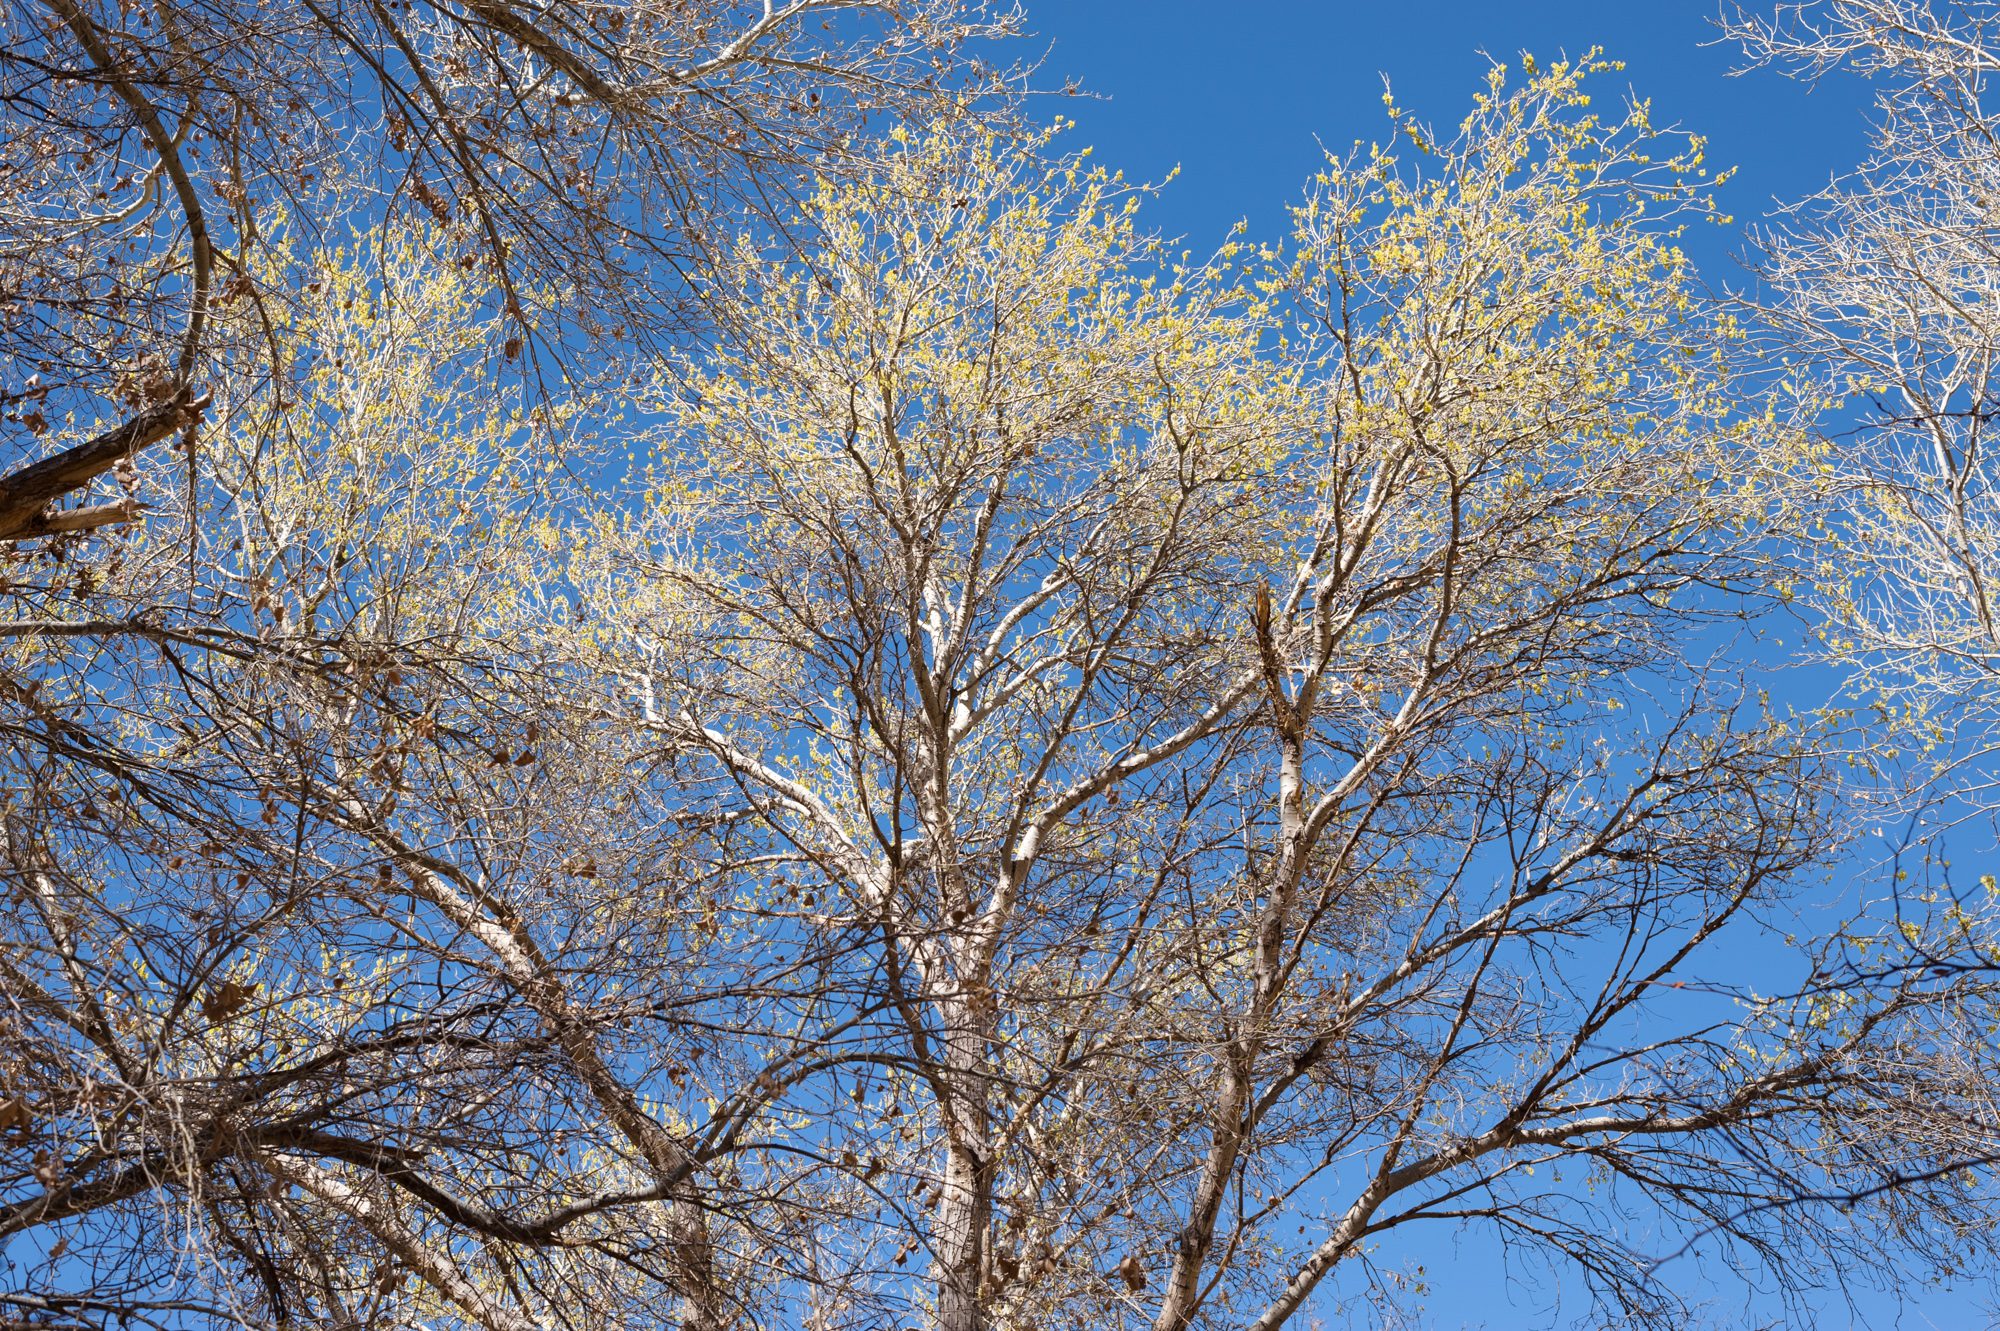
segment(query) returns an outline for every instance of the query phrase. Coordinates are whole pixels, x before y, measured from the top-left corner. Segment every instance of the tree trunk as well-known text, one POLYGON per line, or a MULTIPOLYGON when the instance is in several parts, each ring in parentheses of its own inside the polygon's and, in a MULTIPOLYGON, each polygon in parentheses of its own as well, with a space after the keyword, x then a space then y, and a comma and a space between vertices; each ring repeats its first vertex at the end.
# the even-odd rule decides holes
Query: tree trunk
POLYGON ((1224 1071, 1214 1117, 1211 1145, 1195 1195, 1190 1204, 1188 1220, 1180 1234, 1153 1331, 1182 1331, 1191 1325, 1197 1302, 1197 1290, 1215 1235, 1215 1226, 1241 1149, 1243 1120, 1251 1088, 1247 1070, 1233 1061, 1224 1071))
POLYGON ((1279 725, 1279 850, 1272 879, 1258 918, 1254 973, 1254 992, 1223 1055, 1228 1061, 1221 1074, 1211 1121, 1211 1145, 1175 1251, 1153 1331, 1182 1331, 1191 1326, 1199 1303, 1197 1289, 1215 1239, 1216 1224, 1244 1144, 1258 1059, 1265 1046, 1265 1027, 1284 987, 1286 932, 1307 845, 1303 804, 1304 700, 1296 707, 1284 697, 1273 665, 1266 609, 1261 609, 1259 631, 1267 662, 1272 707, 1279 725))
POLYGON ((950 1101, 942 1107, 947 1135, 946 1155, 933 1239, 937 1276, 937 1331, 984 1331, 986 1323, 982 1292, 988 1234, 992 1223, 994 1161, 992 1157, 986 1051, 994 1034, 991 1006, 971 997, 950 1002, 951 1027, 947 1038, 945 1082, 950 1089, 950 1101))

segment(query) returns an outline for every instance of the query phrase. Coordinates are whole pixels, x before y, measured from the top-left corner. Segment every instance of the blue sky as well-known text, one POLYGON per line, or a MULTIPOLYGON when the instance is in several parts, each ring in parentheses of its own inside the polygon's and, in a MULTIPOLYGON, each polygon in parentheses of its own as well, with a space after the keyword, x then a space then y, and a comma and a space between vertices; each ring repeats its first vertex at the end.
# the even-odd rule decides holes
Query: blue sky
MULTIPOLYGON (((1284 213, 1320 161, 1319 141, 1336 150, 1385 133, 1381 76, 1392 78, 1400 103, 1440 126, 1454 124, 1468 108, 1487 63, 1482 50, 1511 63, 1524 48, 1540 57, 1580 53, 1595 43, 1628 65, 1622 79, 1654 103, 1654 119, 1709 135, 1712 164, 1742 169, 1721 200, 1743 222, 1754 221, 1777 200, 1807 194, 1860 154, 1869 92, 1858 80, 1840 76, 1813 88, 1765 70, 1731 78, 1740 56, 1717 41, 1715 0, 1238 0, 1231 5, 1171 0, 1030 0, 1034 49, 1048 52, 1039 82, 1046 87, 1074 75, 1092 96, 1044 104, 1079 122, 1071 142, 1094 144, 1104 162, 1141 179, 1160 179, 1178 164, 1182 175, 1150 211, 1156 227, 1204 249, 1240 216, 1250 219, 1253 235, 1278 236, 1284 213)), ((1741 281, 1729 237, 1711 235, 1697 253, 1712 281, 1741 281)))
MULTIPOLYGON (((1079 122, 1069 145, 1093 144, 1102 163, 1154 181, 1179 166, 1181 175, 1147 211, 1155 228, 1205 251, 1242 217, 1258 240, 1282 236, 1284 214, 1320 161, 1320 141, 1335 149, 1385 134, 1381 76, 1392 79, 1399 103, 1440 126, 1454 124, 1468 108, 1490 55, 1512 63, 1523 48, 1545 58, 1598 45, 1628 65, 1621 79, 1653 103, 1654 120, 1708 135, 1711 164, 1740 169, 1720 198, 1739 226, 1691 234, 1688 247, 1711 285, 1741 287, 1750 280, 1737 260, 1747 244, 1741 227, 1759 222, 1780 201, 1807 195, 1863 153, 1869 93, 1865 83, 1840 75, 1813 88, 1766 70, 1733 77, 1741 56, 1717 40, 1715 0, 1387 0, 1241 1, 1228 6, 1184 0, 1030 0, 1030 24, 1046 57, 1037 83, 1052 87, 1073 75, 1092 97, 1043 104, 1079 122)), ((1559 1291, 1568 1281, 1516 1281, 1485 1234, 1436 1231, 1381 1257, 1423 1263, 1428 1271, 1427 1326, 1534 1328, 1568 1323, 1581 1309, 1559 1291)), ((1898 1302, 1857 1289, 1854 1313, 1830 1290, 1813 1324, 1964 1331, 1995 1325, 1976 1292, 1931 1291, 1898 1302)), ((1691 1257, 1675 1264, 1691 1290, 1712 1293, 1713 1327, 1793 1325, 1778 1306, 1691 1257)), ((1326 1307, 1326 1327, 1347 1325, 1335 1307, 1326 1307)))

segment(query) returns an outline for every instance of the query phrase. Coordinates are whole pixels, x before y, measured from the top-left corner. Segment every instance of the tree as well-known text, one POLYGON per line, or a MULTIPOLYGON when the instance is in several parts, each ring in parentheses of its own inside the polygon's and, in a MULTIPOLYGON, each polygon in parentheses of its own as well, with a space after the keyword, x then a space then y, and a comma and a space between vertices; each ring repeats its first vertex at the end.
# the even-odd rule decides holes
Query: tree
POLYGON ((810 1150, 852 1200, 802 1213, 785 1246, 815 1256, 794 1320, 828 1327, 920 1315, 937 1327, 1283 1325, 1380 1234, 1425 1221, 1471 1221, 1581 1272, 1608 1309, 1642 1324, 1685 1324, 1673 1284, 1638 1253, 1646 1225, 1719 1243, 1790 1290, 1823 1269, 1879 1268, 1880 1231, 1843 1227, 1837 1206, 1879 1197, 1906 1234, 1971 1233, 1981 1194, 1961 1186, 1996 1145, 1976 1016, 1993 955, 1977 913, 1856 919, 1793 950, 1785 922, 1840 841, 1831 738, 1810 721, 1765 713, 1727 666, 1683 666, 1691 646, 1755 602, 1759 550, 1733 482, 1760 445, 1761 419, 1733 414, 1728 324, 1700 313, 1674 228, 1707 215, 1698 144, 1653 133, 1641 103, 1608 122, 1586 109, 1594 58, 1493 82, 1451 140, 1397 114, 1422 173, 1387 152, 1329 161, 1284 255, 1228 244, 1211 264, 1176 264, 1136 230, 1115 178, 942 139, 913 141, 880 187, 825 189, 810 213, 817 267, 743 254, 740 341, 668 404, 689 460, 664 458, 650 519, 598 540, 597 598, 628 626, 634 690, 673 767, 661 801, 717 810, 714 903, 734 956, 783 964, 754 987, 767 1027, 816 1050, 787 1094, 787 1151, 810 1150), (1717 940, 1741 935, 1795 963, 1732 981, 1717 940))
MULTIPOLYGON (((479 1326, 657 1324, 660 1297, 684 1305, 686 1326, 718 1325, 722 1286, 709 1261, 689 1164, 702 1150, 639 1105, 627 1066, 671 1070, 668 954, 645 948, 674 840, 619 812, 628 795, 617 746, 582 740, 550 639, 566 623, 537 436, 559 429, 570 457, 591 457, 576 403, 544 402, 531 414, 492 388, 496 328, 479 311, 480 283, 412 227, 317 262, 310 293, 276 334, 300 362, 295 400, 271 398, 210 441, 203 524, 217 534, 190 585, 176 523, 51 555, 8 588, 5 965, 0 1229, 9 1237, 8 1317, 32 1325, 402 1326, 437 1316, 479 1326)), ((141 494, 171 512, 176 492, 168 477, 141 494)))
POLYGON ((1780 396, 1792 413, 1792 430, 1771 459, 1807 557, 1805 573, 1830 657, 1858 668, 1864 681, 1956 762, 1977 761, 1990 753, 1994 672, 2000 665, 1995 596, 2000 570, 1999 472, 1984 434, 2000 400, 2000 333, 1992 315, 2000 278, 1993 203, 2000 181, 2000 145, 1986 84, 2000 64, 1992 6, 1919 0, 1841 0, 1835 4, 1785 5, 1772 17, 1739 13, 1730 29, 1756 60, 1814 78, 1846 66, 1879 82, 1868 160, 1792 210, 1786 223, 1764 236, 1759 259, 1772 357, 1783 362, 1780 396))
POLYGON ((7 1234, 48 1235, 7 1282, 9 1312, 36 1321, 405 1324, 390 1278, 420 1268, 423 1296, 475 1323, 530 1315, 492 1301, 493 1271, 598 1324, 658 1315, 642 1287, 593 1298, 576 1236, 601 1211, 672 1196, 659 1224, 620 1232, 667 1255, 636 1260, 699 1320, 720 1315, 685 1165, 594 1043, 607 1021, 637 1040, 609 960, 583 964, 578 995, 501 931, 472 929, 439 864, 559 844, 564 853, 520 866, 583 897, 607 898, 617 866, 659 842, 611 835, 616 752, 564 755, 559 688, 545 661, 548 510, 574 493, 547 462, 587 467, 578 385, 696 327, 706 247, 757 219, 776 233, 801 172, 851 170, 876 115, 961 116, 993 83, 966 44, 1010 30, 1012 14, 947 4, 164 6, 52 3, 7 10, 0 392, 19 450, 0 486, 0 540, 19 544, 6 568, 7 963, 7 1234), (594 1185, 599 1149, 543 1111, 577 1096, 652 1172, 626 1189, 594 1185), (486 1190, 485 1159, 539 1181, 500 1211, 468 1205, 413 1164, 443 1150, 486 1190), (177 534, 92 535, 136 517, 142 503, 180 518, 177 534), (390 921, 382 894, 401 864, 429 894, 390 921), (424 1208, 405 1225, 381 1209, 388 1175, 424 1208), (184 478, 142 451, 170 437, 186 452, 184 478), (357 1191, 325 1164, 374 1170, 357 1191), (479 1244, 518 1245, 521 1256, 466 1257, 479 1244), (351 228, 368 254, 332 252, 351 228), (482 1122, 519 1134, 477 1142, 482 1122), (562 1272, 525 1270, 555 1252, 562 1272))
POLYGON ((129 497, 55 511, 120 461, 171 436, 193 450, 202 412, 241 401, 282 369, 283 353, 237 363, 250 382, 214 384, 222 328, 267 346, 291 288, 266 253, 274 233, 329 246, 352 224, 420 215, 448 233, 457 260, 485 275, 491 314, 513 325, 502 349, 531 361, 531 381, 579 371, 578 341, 669 339, 688 328, 706 248, 749 213, 783 221, 790 180, 800 169, 842 170, 859 129, 877 114, 956 115, 992 85, 979 60, 960 58, 966 43, 1011 30, 1013 15, 955 1, 791 0, 784 4, 578 3, 232 3, 135 8, 92 0, 9 4, 0 73, 6 147, 0 162, 0 400, 20 439, 0 488, 0 539, 17 540, 130 519, 129 497), (565 274, 560 306, 536 304, 548 272, 565 274), (253 321, 219 317, 239 301, 259 308, 253 321))
POLYGON ((1763 548, 1734 479, 1769 427, 1733 399, 1729 331, 1696 300, 1673 230, 1708 215, 1696 145, 1587 108, 1595 58, 1493 79, 1450 139, 1396 113, 1410 149, 1329 160, 1282 251, 1231 240, 1211 261, 1180 260, 1139 229, 1140 192, 1076 159, 965 127, 904 128, 873 166, 816 179, 787 242, 754 229, 713 263, 716 345, 644 380, 586 382, 527 402, 493 389, 508 335, 447 231, 406 223, 313 258, 271 330, 288 386, 222 418, 188 502, 179 476, 139 467, 136 496, 183 520, 71 537, 13 564, 4 664, 6 899, 0 903, 0 1219, 8 1315, 24 1325, 938 1327, 1286 1325, 1315 1297, 1389 1296, 1368 1245, 1407 1225, 1466 1222, 1583 1274, 1608 1311, 1644 1325, 1686 1324, 1653 1234, 1718 1246, 1792 1289, 1824 1270, 1881 1272, 1885 1242, 1941 1262, 1983 1242, 1995 1127, 1990 1060, 1991 907, 1958 893, 1830 919, 1806 913, 1844 836, 1833 732, 1763 704, 1730 635, 1757 606, 1763 548), (603 453, 626 446, 653 458, 637 494, 603 453))

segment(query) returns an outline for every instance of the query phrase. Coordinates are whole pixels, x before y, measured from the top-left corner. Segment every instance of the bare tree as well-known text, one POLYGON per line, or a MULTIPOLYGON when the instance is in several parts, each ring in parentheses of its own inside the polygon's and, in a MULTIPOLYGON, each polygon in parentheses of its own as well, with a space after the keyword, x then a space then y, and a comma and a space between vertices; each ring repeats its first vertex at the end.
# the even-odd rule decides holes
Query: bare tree
POLYGON ((547 524, 577 493, 549 461, 589 467, 576 382, 694 326, 708 245, 756 221, 780 235, 798 182, 851 169, 873 116, 956 117, 994 85, 968 44, 1009 31, 1012 13, 957 4, 613 5, 99 5, 10 5, 0 65, 0 392, 17 453, 0 485, 0 539, 13 544, 3 584, 6 874, 4 1104, 8 1316, 48 1324, 399 1325, 436 1311, 478 1325, 656 1323, 663 1305, 708 1328, 758 1304, 761 1275, 731 1269, 734 1213, 699 1194, 770 1089, 705 1069, 722 1111, 710 1140, 648 1097, 689 1083, 671 1038, 676 1005, 633 998, 632 967, 659 965, 679 824, 632 818, 621 751, 588 741, 548 625, 570 626, 547 524), (173 530, 101 535, 144 504, 178 518, 173 530), (526 933, 562 917, 593 957, 526 933), (183 470, 140 455, 170 437, 187 453, 183 470), (615 1210, 646 1218, 599 1232, 615 1210))
POLYGON ((1365 1289, 1367 1244, 1401 1225, 1472 1222, 1582 1274, 1607 1310, 1647 1325, 1683 1325, 1687 1309, 1642 1249, 1644 1231, 1709 1236, 1793 1291, 1824 1269, 1877 1268, 1881 1234, 1840 1219, 1858 1194, 1879 1199, 1909 1238, 1966 1226, 1988 1199, 1961 1184, 1999 1146, 1976 1023, 1991 959, 1987 903, 1940 897, 1929 918, 1862 916, 1792 947, 1801 894, 1841 840, 1830 736, 1760 708, 1727 665, 1685 666, 1690 643, 1750 609, 1758 568, 1734 488, 1762 426, 1732 413, 1729 331, 1698 313, 1674 227, 1706 216, 1699 144, 1654 134, 1641 104, 1608 121, 1583 110, 1592 59, 1493 83, 1452 139, 1398 116, 1423 174, 1385 152, 1329 162, 1284 253, 1227 245, 1211 264, 1169 266, 1109 177, 940 139, 913 141, 880 187, 825 190, 810 212, 824 262, 811 270, 745 252, 736 280, 757 321, 669 406, 692 461, 663 461, 656 517, 599 544, 594 599, 627 628, 642 717, 677 761, 668 794, 733 811, 715 899, 739 956, 841 957, 845 1003, 817 1013, 825 1068, 785 1102, 855 1198, 788 1242, 817 1256, 812 1326, 921 1315, 943 1331, 992 1327, 1285 1325, 1320 1288, 1365 1289), (1726 937, 1793 962, 1732 976, 1726 937))
POLYGON ((1772 456, 1810 557, 1802 580, 1812 587, 1830 655, 1861 668, 1866 683, 1909 711, 1929 742, 1948 742, 1955 760, 1988 748, 2000 638, 1995 622, 2000 556, 1999 471, 1984 434, 2000 403, 1999 231, 2000 145, 1987 82, 2000 67, 2000 16, 1990 4, 1902 0, 1841 0, 1830 4, 1784 5, 1772 16, 1739 13, 1729 29, 1755 60, 1815 79, 1848 68, 1879 86, 1868 159, 1793 210, 1761 239, 1761 277, 1781 398, 1794 413, 1794 429, 1772 456))
POLYGON ((789 0, 788 4, 576 3, 213 3, 138 7, 82 0, 9 3, 0 72, 5 148, 0 161, 0 394, 18 441, 0 490, 0 536, 11 540, 121 521, 133 512, 125 495, 58 514, 53 507, 140 450, 176 434, 188 449, 211 393, 238 399, 261 384, 213 384, 221 328, 270 344, 260 380, 284 369, 267 307, 262 322, 217 319, 220 306, 283 303, 293 287, 263 252, 340 243, 351 226, 413 213, 448 231, 458 260, 485 275, 491 312, 513 326, 502 350, 527 361, 531 384, 579 361, 563 344, 611 337, 626 345, 685 329, 711 229, 733 231, 747 212, 783 221, 786 195, 801 171, 842 169, 860 125, 880 111, 926 118, 960 113, 993 82, 966 43, 1010 30, 1012 14, 954 0, 789 0))
MULTIPOLYGON (((718 1003, 740 981, 694 964, 671 935, 681 926, 690 832, 634 799, 633 758, 565 670, 572 615, 535 466, 537 432, 561 430, 571 457, 593 457, 579 401, 543 401, 532 415, 491 385, 497 328, 480 311, 481 284, 417 227, 384 234, 368 256, 324 256, 280 336, 311 364, 295 391, 213 437, 203 497, 214 538, 190 588, 176 522, 13 567, 6 654, 4 1016, 0 1016, 0 1223, 10 1263, 0 1306, 14 1325, 403 1326, 437 1317, 479 1327, 656 1325, 667 1308, 688 1328, 726 1327, 759 1305, 769 1272, 736 1262, 764 1199, 712 1196, 735 1144, 774 1084, 726 1071, 760 1054, 689 1022, 690 991, 718 1003), (699 1124, 674 1106, 682 1090, 712 1110, 699 1124)), ((171 514, 177 490, 139 477, 140 492, 171 514)))
POLYGON ((10 562, 1 713, 7 898, 0 902, 0 1311, 23 1326, 843 1327, 1284 1326, 1311 1304, 1380 1293, 1374 1245, 1403 1227, 1464 1224, 1583 1276, 1606 1315, 1662 1327, 1687 1321, 1661 1241, 1713 1244, 1792 1291, 1822 1272, 1881 1272, 1885 1244, 1937 1261, 1988 1242, 1994 902, 1937 867, 1887 908, 1815 912, 1845 832, 1836 734, 1765 706, 1732 633, 1758 604, 1762 549, 1734 480, 1770 428, 1735 400, 1730 331, 1696 300, 1674 230, 1708 217, 1698 145, 1586 107, 1596 60, 1494 77, 1455 135, 1395 115, 1411 149, 1328 161, 1286 243, 1181 262, 1138 228, 1139 194, 1101 170, 969 127, 902 128, 876 163, 814 181, 786 244, 754 228, 710 264, 726 337, 684 365, 525 399, 497 389, 510 335, 451 229, 409 221, 297 261, 293 299, 214 312, 225 369, 284 350, 284 390, 241 398, 216 420, 191 500, 180 476, 138 467, 132 495, 179 520, 52 540, 10 562), (625 493, 606 450, 644 450, 625 493))

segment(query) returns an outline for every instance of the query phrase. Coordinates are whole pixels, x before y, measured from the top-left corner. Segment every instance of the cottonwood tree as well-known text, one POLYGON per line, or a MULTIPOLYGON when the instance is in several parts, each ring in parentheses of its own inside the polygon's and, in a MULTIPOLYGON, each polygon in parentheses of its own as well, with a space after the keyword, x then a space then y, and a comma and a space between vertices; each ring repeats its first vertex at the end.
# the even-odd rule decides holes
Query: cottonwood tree
POLYGON ((2000 279, 1994 200, 2000 197, 2000 145, 1987 82, 2000 67, 2000 16, 1990 4, 1899 0, 1840 0, 1738 15, 1730 28, 1754 59, 1812 79, 1848 68, 1878 86, 1867 160, 1794 209, 1762 239, 1759 261, 1772 352, 1795 429, 1772 456, 1809 558, 1806 572, 1831 656, 1860 669, 1866 682, 1956 761, 1980 762, 1989 752, 2000 638, 1995 622, 2000 553, 1996 462, 1985 434, 2000 401, 2000 331, 1993 310, 2000 279))
MULTIPOLYGON (((317 261, 313 294, 277 332, 302 366, 297 391, 213 438, 201 497, 214 539, 191 584, 174 520, 13 571, 5 643, 5 903, 0 905, 0 1231, 6 1246, 0 1313, 12 1326, 403 1326, 439 1320, 486 1327, 728 1325, 759 1299, 760 1271, 736 1272, 711 1251, 732 1234, 727 1208, 702 1199, 762 1092, 724 1079, 733 1051, 703 1074, 720 1098, 699 1125, 662 1106, 710 1036, 679 1021, 684 974, 665 930, 686 890, 678 824, 639 802, 627 752, 572 699, 570 620, 538 435, 561 430, 570 457, 593 458, 579 403, 544 400, 532 414, 492 383, 496 329, 480 312, 481 283, 417 228, 317 261)), ((170 476, 141 494, 173 517, 178 488, 170 476)))
POLYGON ((1606 119, 1588 108, 1593 59, 1493 79, 1453 137, 1394 113, 1411 148, 1328 160, 1282 252, 1229 244, 1209 263, 1178 262, 1140 231, 1118 178, 950 137, 912 138, 875 184, 825 186, 807 212, 815 265, 742 251, 736 341, 661 404, 679 444, 661 455, 644 519, 605 523, 576 579, 613 633, 603 649, 659 746, 658 798, 714 821, 702 899, 718 947, 757 980, 715 1010, 797 1048, 762 1168, 773 1196, 818 1188, 764 1243, 812 1272, 792 1289, 791 1321, 809 1326, 1284 1326, 1322 1290, 1336 1308, 1388 1284, 1369 1254, 1394 1229, 1461 1223, 1582 1278, 1608 1315, 1680 1326, 1690 1313, 1656 1236, 1705 1245, 1795 1294, 1827 1270, 1882 1274, 1885 1243, 1946 1261, 1982 1244, 1996 1126, 1982 1032, 1988 919, 1948 897, 1894 919, 1804 917, 1841 837, 1833 743, 1820 725, 1764 706, 1730 643, 1759 594, 1759 546, 1735 488, 1768 426, 1732 401, 1729 326, 1702 312, 1675 235, 1708 217, 1699 143, 1653 132, 1642 103, 1606 119))
POLYGON ((957 117, 992 84, 964 44, 1010 30, 1012 14, 952 4, 167 6, 52 4, 8 7, 0 203, 0 391, 17 451, 0 486, 0 540, 16 545, 5 574, 8 880, 7 1192, 11 1312, 58 1322, 207 1317, 221 1324, 408 1324, 393 1273, 420 1269, 422 1297, 473 1321, 655 1319, 664 1287, 697 1326, 755 1291, 716 1274, 687 1171, 704 1149, 655 1123, 598 1029, 664 1010, 610 1001, 616 965, 511 945, 507 860, 580 898, 627 899, 619 868, 665 843, 617 832, 616 753, 558 761, 566 695, 536 644, 552 519, 575 494, 547 465, 596 466, 574 435, 579 378, 694 326, 709 238, 757 219, 779 232, 799 172, 850 170, 872 116, 957 117), (439 1145, 482 1151, 554 1186, 492 1210, 410 1168, 439 1145), (656 1222, 622 1230, 636 1282, 599 1297, 577 1236, 603 1208, 666 1200, 656 1222), (596 1103, 622 1144, 599 1149, 524 1104, 596 1103), (466 1254, 485 1242, 566 1255, 560 1278, 466 1254), (383 1167, 430 1210, 399 1227, 383 1210, 383 1167), (95 537, 137 515, 144 501, 182 533, 95 537), (386 924, 398 881, 431 893, 386 924), (480 1118, 527 1134, 477 1147, 480 1118), (622 1180, 610 1158, 630 1148, 647 1179, 622 1180), (165 464, 143 451, 171 437, 188 456, 165 464), (521 1308, 492 1302, 492 1280, 514 1283, 521 1308), (326 1173, 327 1162, 373 1171, 362 1185, 326 1173), (354 229, 361 255, 327 256, 354 229), (591 979, 568 996, 555 970, 591 979), (413 926, 434 943, 401 951, 413 926))
POLYGON ((1284 1325, 1321 1289, 1337 1306, 1390 1282, 1371 1247, 1402 1226, 1466 1223, 1584 1274, 1610 1312, 1684 1325, 1655 1234, 1707 1245, 1794 1286, 1904 1243, 1946 1263, 1983 1241, 1989 1155, 1988 919, 1949 894, 1891 919, 1806 914, 1842 832, 1824 732, 1764 707, 1730 651, 1761 551, 1730 479, 1765 427, 1730 402, 1727 339, 1694 300, 1672 228, 1704 214, 1693 147, 1583 106, 1586 68, 1566 65, 1490 85, 1457 137, 1327 164, 1286 246, 1175 264, 1116 177, 977 135, 907 133, 881 166, 815 184, 789 249, 758 235, 718 259, 719 350, 625 399, 495 391, 507 337, 448 231, 405 225, 317 258, 273 323, 293 387, 231 411, 206 445, 192 577, 180 477, 140 467, 132 483, 171 520, 60 543, 9 572, 0 1051, 0 1308, 25 1325, 851 1326, 1284 1325), (643 494, 591 493, 601 448, 655 449, 643 494), (580 460, 574 478, 531 470, 552 452, 580 460))
POLYGON ((496 350, 524 361, 531 389, 587 362, 580 346, 608 336, 630 346, 685 331, 711 231, 732 232, 747 213, 781 221, 799 169, 839 170, 855 155, 854 134, 881 112, 921 119, 962 114, 994 81, 965 44, 1012 29, 1012 12, 954 0, 788 0, 785 4, 563 3, 525 6, 499 0, 138 6, 89 0, 10 0, 0 54, 0 400, 13 441, 0 486, 0 537, 11 540, 129 520, 134 505, 120 493, 63 508, 121 461, 169 437, 195 449, 201 412, 245 398, 285 364, 273 332, 299 275, 271 261, 275 236, 330 245, 384 217, 424 216, 450 237, 456 260, 483 275, 489 312, 511 326, 496 350), (232 359, 239 382, 215 383, 224 330, 273 354, 232 359), (564 274, 560 304, 538 303, 548 273, 564 274), (255 305, 261 319, 221 318, 233 304, 255 305))

